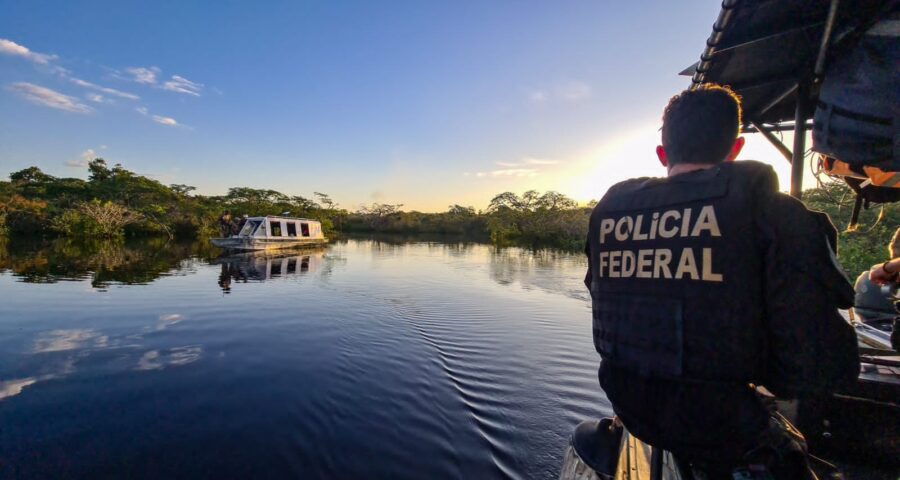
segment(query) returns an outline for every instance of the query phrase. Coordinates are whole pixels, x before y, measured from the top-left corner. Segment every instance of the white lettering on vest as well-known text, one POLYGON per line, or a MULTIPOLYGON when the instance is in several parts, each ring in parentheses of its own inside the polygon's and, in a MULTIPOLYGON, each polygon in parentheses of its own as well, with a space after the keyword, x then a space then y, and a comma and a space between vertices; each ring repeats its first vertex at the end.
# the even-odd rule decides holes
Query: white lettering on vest
POLYGON ((608 267, 609 251, 604 251, 599 253, 599 269, 598 273, 600 278, 604 278, 604 270, 608 267))
POLYGON ((721 235, 718 225, 714 209, 712 205, 707 205, 702 208, 700 212, 696 223, 691 234, 692 237, 699 237, 704 230, 708 230, 713 237, 720 237, 721 235))
POLYGON ((607 218, 602 220, 600 226, 600 242, 601 244, 605 243, 605 239, 606 235, 612 232, 616 222, 612 219, 607 218))
POLYGON ((672 251, 669 249, 659 249, 655 251, 653 275, 653 278, 662 278, 671 279, 672 277, 671 271, 669 267, 672 257, 672 251))
POLYGON ((689 275, 690 279, 699 279, 700 277, 696 264, 696 260, 694 256, 692 248, 684 248, 681 255, 675 275, 675 279, 683 279, 685 274, 689 275))
POLYGON ((687 236, 688 232, 689 223, 691 218, 692 210, 691 208, 687 208, 684 212, 682 218, 682 224, 680 234, 682 238, 687 236))
POLYGON ((633 230, 633 219, 628 216, 624 216, 620 218, 616 224, 615 231, 615 236, 616 240, 621 241, 626 241, 630 235, 633 230), (626 227, 626 231, 622 229, 623 226, 626 227))
POLYGON ((703 248, 703 265, 702 272, 703 270, 702 278, 704 281, 719 282, 723 282, 723 275, 719 273, 713 273, 712 268, 712 248, 703 248))
POLYGON ((611 251, 609 257, 609 278, 620 278, 620 273, 617 269, 620 265, 620 258, 623 251, 611 251))
POLYGON ((653 265, 652 258, 654 251, 649 249, 643 249, 638 251, 636 273, 636 277, 641 278, 653 278, 653 272, 647 269, 653 265))
POLYGON ((643 220, 644 215, 637 215, 634 228, 634 234, 632 239, 635 241, 647 240, 649 234, 645 233, 641 233, 641 228, 643 220))
POLYGON ((667 227, 667 221, 670 219, 677 221, 681 216, 679 212, 675 210, 668 210, 661 215, 659 225, 659 236, 662 238, 672 238, 678 233, 678 229, 677 225, 673 228, 667 227))

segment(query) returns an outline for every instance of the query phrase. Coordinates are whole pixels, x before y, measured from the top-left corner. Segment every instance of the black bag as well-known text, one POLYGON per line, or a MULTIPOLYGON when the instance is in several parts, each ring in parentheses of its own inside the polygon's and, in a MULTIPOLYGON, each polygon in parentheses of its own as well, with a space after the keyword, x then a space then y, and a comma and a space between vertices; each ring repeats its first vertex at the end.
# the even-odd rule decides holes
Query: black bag
POLYGON ((897 151, 900 144, 898 112, 900 112, 900 38, 897 25, 900 15, 896 10, 869 29, 853 49, 834 58, 828 68, 821 86, 818 104, 814 115, 813 140, 813 150, 839 159, 851 165, 869 165, 888 171, 900 171, 900 156, 897 151))

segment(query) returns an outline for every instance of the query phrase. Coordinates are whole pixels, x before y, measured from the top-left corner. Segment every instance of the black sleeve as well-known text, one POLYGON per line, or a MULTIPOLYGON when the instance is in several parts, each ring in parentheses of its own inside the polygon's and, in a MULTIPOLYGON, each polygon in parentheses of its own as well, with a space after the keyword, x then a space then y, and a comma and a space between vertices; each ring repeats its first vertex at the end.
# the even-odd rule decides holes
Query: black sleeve
POLYGON ((766 317, 768 346, 765 386, 778 396, 785 398, 829 393, 839 386, 855 381, 859 371, 859 357, 855 329, 839 314, 838 309, 852 306, 854 294, 853 288, 837 262, 835 255, 836 232, 827 215, 811 212, 799 201, 786 195, 773 192, 763 198, 756 213, 765 255, 766 317))

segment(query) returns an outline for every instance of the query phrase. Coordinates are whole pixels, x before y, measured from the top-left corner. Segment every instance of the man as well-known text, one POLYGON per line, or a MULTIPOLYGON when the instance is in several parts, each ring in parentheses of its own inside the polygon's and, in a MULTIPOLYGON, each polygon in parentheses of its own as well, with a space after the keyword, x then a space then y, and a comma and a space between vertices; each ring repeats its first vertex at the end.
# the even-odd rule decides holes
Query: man
POLYGON ((231 236, 233 231, 234 225, 231 213, 229 210, 225 210, 218 220, 220 231, 221 238, 227 237, 231 236))
MULTIPOLYGON (((827 393, 838 384, 855 381, 859 367, 855 334, 836 309, 852 306, 853 289, 833 259, 837 233, 826 216, 808 211, 799 201, 778 192, 778 179, 769 165, 750 161, 734 162, 745 141, 739 134, 741 114, 739 98, 728 88, 708 84, 673 97, 663 115, 662 144, 656 150, 668 177, 625 180, 611 188, 592 212, 586 249, 590 262, 585 282, 592 295, 594 344, 602 358, 598 379, 620 420, 639 439, 672 452, 684 461, 730 477, 731 469, 749 463, 770 463, 760 448, 782 443, 784 429, 775 423, 753 386, 763 386, 781 398, 827 393)), ((771 471, 788 468, 770 464, 771 471)))
MULTIPOLYGON (((896 289, 896 285, 900 285, 900 227, 895 232, 889 248, 891 259, 881 264, 872 266, 868 274, 869 280, 876 285, 889 285, 896 289)), ((894 350, 900 351, 900 316, 894 318, 892 329, 891 344, 894 350)), ((900 303, 895 300, 894 304, 896 310, 900 311, 900 303)))

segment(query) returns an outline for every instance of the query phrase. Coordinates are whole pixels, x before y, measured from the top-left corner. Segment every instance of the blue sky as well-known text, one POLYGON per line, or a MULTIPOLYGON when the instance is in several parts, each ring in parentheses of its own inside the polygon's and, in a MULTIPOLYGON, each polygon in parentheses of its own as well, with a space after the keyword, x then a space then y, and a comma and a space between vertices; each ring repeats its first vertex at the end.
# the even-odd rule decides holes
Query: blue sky
MULTIPOLYGON (((660 114, 669 97, 689 84, 676 73, 697 59, 719 9, 719 1, 423 2, 238 2, 22 1, 0 3, 0 175, 35 164, 53 175, 86 177, 85 158, 96 155, 167 183, 186 183, 206 194, 223 194, 229 186, 249 186, 308 196, 314 191, 328 192, 346 209, 373 202, 403 203, 406 209, 440 211, 453 202, 483 208, 496 192, 555 189, 582 201, 600 197, 608 186, 630 176, 663 174, 654 161, 660 114)), ((745 156, 777 165, 786 188, 788 166, 764 140, 751 137, 745 156)))

